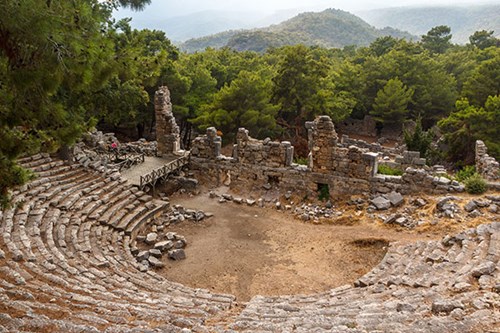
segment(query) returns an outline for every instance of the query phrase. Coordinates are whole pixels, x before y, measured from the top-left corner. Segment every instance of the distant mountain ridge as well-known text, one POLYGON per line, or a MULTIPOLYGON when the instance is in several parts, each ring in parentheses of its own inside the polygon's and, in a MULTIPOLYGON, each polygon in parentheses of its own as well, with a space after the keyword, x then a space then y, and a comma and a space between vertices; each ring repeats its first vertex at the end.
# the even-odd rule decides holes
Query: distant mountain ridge
POLYGON ((405 32, 391 28, 377 29, 351 13, 335 9, 328 9, 321 12, 309 12, 300 14, 279 24, 260 29, 227 31, 204 37, 191 39, 179 45, 183 51, 192 52, 203 50, 208 47, 220 48, 226 46, 239 51, 251 50, 261 52, 271 47, 277 47, 296 44, 314 45, 340 48, 350 45, 362 46, 368 45, 378 37, 390 35, 397 38, 416 39, 417 37, 405 32))
POLYGON ((495 31, 495 37, 500 37, 500 5, 492 5, 458 6, 412 7, 390 8, 356 12, 356 14, 369 23, 377 27, 383 27, 388 26, 407 31, 413 34, 420 36, 427 33, 431 28, 440 25, 446 25, 450 27, 453 37, 451 42, 464 44, 469 42, 468 38, 476 31, 480 30, 495 31))

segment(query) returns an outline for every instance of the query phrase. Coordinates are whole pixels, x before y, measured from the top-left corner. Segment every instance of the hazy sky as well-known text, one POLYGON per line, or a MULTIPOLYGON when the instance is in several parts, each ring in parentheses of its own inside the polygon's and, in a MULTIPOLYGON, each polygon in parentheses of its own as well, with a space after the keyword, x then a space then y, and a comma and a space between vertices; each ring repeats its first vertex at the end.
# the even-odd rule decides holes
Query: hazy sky
POLYGON ((500 3, 500 0, 311 0, 307 1, 301 0, 207 0, 152 0, 152 4, 145 10, 155 16, 160 16, 167 17, 183 15, 195 12, 207 10, 248 11, 271 13, 277 10, 298 8, 308 10, 322 10, 328 8, 332 8, 341 9, 349 11, 357 11, 368 9, 391 7, 429 5, 433 6, 440 5, 453 5, 468 4, 491 3, 500 3))

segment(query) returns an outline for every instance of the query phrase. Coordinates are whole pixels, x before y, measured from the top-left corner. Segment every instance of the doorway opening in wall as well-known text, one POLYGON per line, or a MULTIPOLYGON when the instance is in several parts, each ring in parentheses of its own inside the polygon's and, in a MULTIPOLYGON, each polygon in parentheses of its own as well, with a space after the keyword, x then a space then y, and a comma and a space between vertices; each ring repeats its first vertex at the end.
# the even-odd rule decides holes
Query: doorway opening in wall
POLYGON ((268 183, 272 185, 276 185, 279 184, 280 181, 278 176, 268 176, 268 183))
POLYGON ((317 187, 318 199, 322 201, 328 201, 330 198, 330 194, 329 185, 327 184, 321 183, 317 183, 317 187))

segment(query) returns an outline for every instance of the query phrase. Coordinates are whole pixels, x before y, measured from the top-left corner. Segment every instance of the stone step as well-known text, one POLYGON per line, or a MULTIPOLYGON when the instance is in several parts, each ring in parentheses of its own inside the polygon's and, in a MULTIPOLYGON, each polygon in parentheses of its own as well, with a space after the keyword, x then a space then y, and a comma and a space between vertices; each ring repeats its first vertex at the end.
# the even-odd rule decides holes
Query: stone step
POLYGON ((148 209, 146 214, 142 217, 131 220, 127 223, 125 230, 126 234, 130 235, 135 231, 143 224, 148 221, 158 217, 169 207, 169 202, 159 201, 160 200, 152 202, 157 206, 152 209, 148 209))

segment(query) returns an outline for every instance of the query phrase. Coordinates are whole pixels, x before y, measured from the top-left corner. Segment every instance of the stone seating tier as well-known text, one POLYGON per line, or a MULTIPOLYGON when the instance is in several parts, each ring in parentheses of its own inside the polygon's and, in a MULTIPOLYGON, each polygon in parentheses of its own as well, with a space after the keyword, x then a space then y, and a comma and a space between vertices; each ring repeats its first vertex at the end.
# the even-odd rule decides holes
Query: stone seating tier
POLYGON ((257 296, 241 307, 241 312, 230 310, 235 304, 234 296, 214 293, 207 290, 191 288, 167 280, 153 271, 142 272, 131 250, 136 247, 135 232, 141 225, 149 222, 168 208, 168 203, 155 199, 123 183, 120 177, 93 172, 80 166, 70 166, 42 154, 20 160, 23 166, 31 168, 40 177, 16 190, 14 207, 0 212, 0 332, 307 332, 498 332, 500 320, 500 271, 498 265, 500 253, 500 222, 489 223, 440 241, 420 242, 408 245, 392 244, 382 262, 355 282, 354 286, 348 285, 317 294, 269 297, 257 296))

